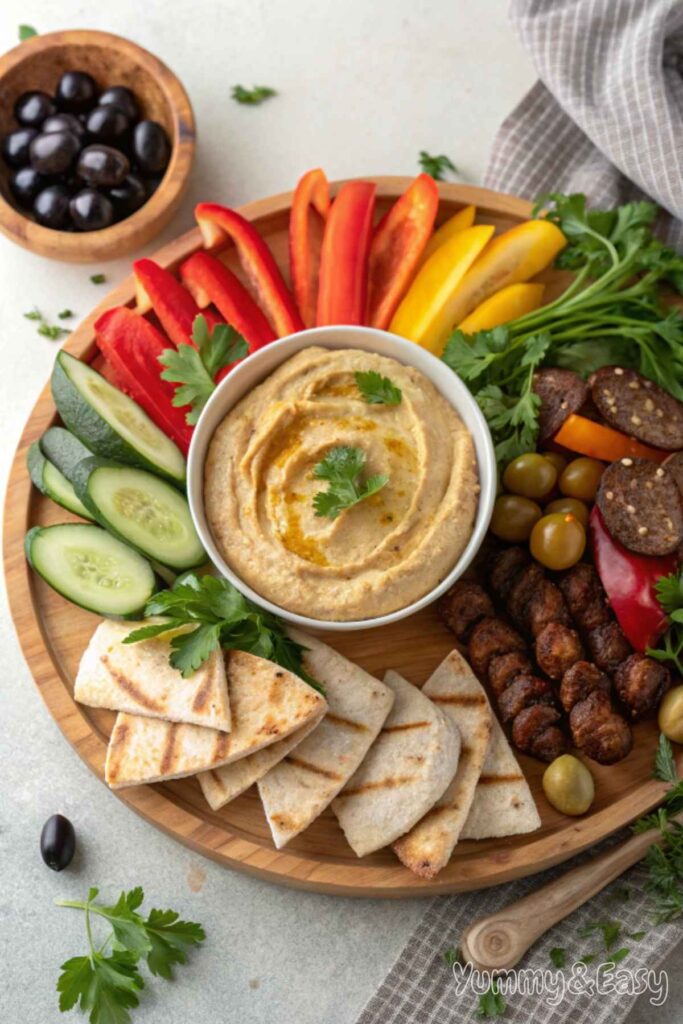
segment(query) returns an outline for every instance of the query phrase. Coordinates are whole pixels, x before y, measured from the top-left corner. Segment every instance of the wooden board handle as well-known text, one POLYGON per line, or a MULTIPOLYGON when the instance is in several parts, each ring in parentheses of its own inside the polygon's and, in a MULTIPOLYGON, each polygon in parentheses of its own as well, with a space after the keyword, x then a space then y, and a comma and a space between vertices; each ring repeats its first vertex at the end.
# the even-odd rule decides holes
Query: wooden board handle
MULTIPOLYGON (((505 970, 514 967, 537 939, 554 925, 584 903, 644 856, 651 845, 662 839, 660 833, 654 829, 634 836, 510 905, 497 913, 476 921, 467 928, 461 937, 460 948, 463 959, 479 970, 505 970)), ((683 821, 683 815, 678 815, 674 820, 683 821)))

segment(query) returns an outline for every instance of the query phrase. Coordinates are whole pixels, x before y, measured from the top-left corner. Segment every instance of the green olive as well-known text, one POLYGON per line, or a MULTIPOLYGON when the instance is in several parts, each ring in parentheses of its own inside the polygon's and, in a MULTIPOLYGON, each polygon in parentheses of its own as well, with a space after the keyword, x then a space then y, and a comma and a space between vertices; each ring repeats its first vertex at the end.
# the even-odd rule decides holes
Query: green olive
POLYGON ((534 499, 543 497, 551 492, 557 480, 557 469, 546 457, 534 452, 529 452, 518 457, 508 464, 503 475, 503 484, 508 491, 525 497, 534 499))
POLYGON ((534 525, 542 517, 542 511, 539 505, 530 499, 517 495, 508 494, 498 497, 494 506, 490 527, 492 533, 501 540, 508 542, 518 542, 527 541, 534 525))
POLYGON ((562 813, 569 815, 580 815, 586 813, 591 806, 595 795, 595 787, 593 778, 587 767, 573 755, 564 754, 554 760, 545 770, 542 781, 544 793, 550 804, 562 813))
POLYGON ((668 739, 678 743, 683 743, 683 685, 678 685, 666 693, 660 705, 658 716, 658 722, 660 730, 668 739))
POLYGON ((552 501, 545 506, 544 514, 562 513, 574 515, 585 529, 588 526, 589 518, 589 510, 586 504, 578 499, 567 497, 561 497, 552 501))
POLYGON ((556 512, 542 517, 533 527, 530 537, 530 548, 532 556, 545 567, 552 570, 564 570, 578 562, 582 556, 586 546, 586 531, 577 517, 570 513, 556 512))
POLYGON ((563 495, 589 502, 594 502, 600 481, 605 469, 604 463, 588 457, 580 457, 569 463, 560 475, 559 482, 559 488, 563 495))
POLYGON ((543 452, 542 455, 555 466, 558 478, 566 467, 568 461, 566 457, 557 452, 543 452))

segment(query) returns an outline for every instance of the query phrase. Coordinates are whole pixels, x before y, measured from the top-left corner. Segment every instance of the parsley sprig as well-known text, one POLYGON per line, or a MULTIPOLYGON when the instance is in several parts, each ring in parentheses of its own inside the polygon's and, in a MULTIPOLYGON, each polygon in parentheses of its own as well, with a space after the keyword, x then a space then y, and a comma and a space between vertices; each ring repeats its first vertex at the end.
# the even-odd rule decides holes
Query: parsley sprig
POLYGON ((336 519, 342 511, 368 498, 383 488, 390 481, 387 475, 379 474, 368 477, 363 485, 359 480, 366 461, 366 456, 362 449, 355 447, 336 446, 328 451, 326 458, 315 466, 314 473, 315 478, 329 481, 329 490, 316 492, 313 500, 316 516, 336 519))
POLYGON ((540 401, 532 390, 534 370, 543 365, 568 366, 586 375, 601 366, 614 363, 635 368, 677 397, 683 400, 683 315, 680 310, 665 308, 659 294, 660 283, 667 283, 683 294, 683 258, 664 246, 651 232, 657 209, 651 202, 630 203, 610 211, 587 210, 585 196, 553 193, 538 200, 535 215, 541 205, 551 205, 545 216, 559 227, 569 242, 556 261, 557 266, 574 272, 574 278, 562 294, 552 302, 503 326, 468 336, 456 330, 447 345, 442 359, 463 378, 479 403, 492 431, 499 461, 503 462, 535 447, 540 401))
POLYGON ((136 643, 184 627, 193 626, 172 637, 170 663, 185 677, 191 676, 218 648, 242 650, 274 662, 297 675, 320 692, 324 692, 320 684, 304 671, 302 659, 305 648, 290 638, 278 618, 249 601, 229 581, 208 575, 202 577, 189 573, 178 577, 172 588, 159 592, 150 599, 145 608, 145 616, 164 616, 166 621, 146 625, 134 630, 124 638, 123 643, 136 643))
POLYGON ((74 957, 64 963, 57 984, 60 1011, 65 1012, 78 1005, 81 1011, 89 1015, 90 1024, 129 1024, 131 1017, 129 1011, 139 1005, 139 994, 146 985, 139 969, 143 960, 153 975, 172 981, 175 965, 186 963, 188 950, 204 942, 205 933, 200 924, 181 920, 175 911, 152 909, 146 918, 138 913, 144 899, 144 892, 140 886, 122 894, 114 905, 95 903, 99 889, 91 887, 86 901, 57 900, 55 905, 84 911, 86 932, 89 950, 87 955, 74 957), (102 946, 96 946, 93 937, 93 918, 104 920, 112 927, 102 946), (111 944, 111 952, 105 952, 111 944))
POLYGON ((357 387, 363 399, 369 404, 399 405, 402 400, 402 390, 387 377, 376 371, 359 371, 354 374, 357 387))
POLYGON ((662 804, 655 812, 638 819, 633 826, 634 832, 639 833, 653 828, 658 829, 661 835, 661 842, 650 847, 644 861, 649 873, 645 886, 654 903, 655 922, 659 923, 672 920, 683 913, 683 823, 675 817, 683 812, 683 779, 679 777, 670 742, 664 735, 660 735, 653 776, 659 780, 671 784, 662 804))
POLYGON ((263 86, 255 86, 251 89, 247 89, 240 84, 233 86, 231 95, 234 100, 243 105, 259 105, 268 99, 277 95, 276 90, 271 87, 263 86))
MULTIPOLYGON (((60 340, 70 334, 70 330, 57 325, 51 324, 49 322, 38 308, 34 306, 34 309, 23 314, 25 319, 38 323, 37 332, 40 336, 56 341, 60 340)), ((64 319, 60 313, 59 318, 64 319)), ((69 310, 69 316, 73 315, 69 310)))
POLYGON ((666 614, 668 627, 662 638, 660 648, 648 648, 646 653, 655 659, 661 661, 671 661, 679 673, 683 674, 683 569, 679 571, 660 578, 655 585, 655 589, 658 601, 663 610, 666 614))
POLYGON ((448 156, 444 155, 432 156, 425 150, 420 151, 418 161, 422 171, 438 181, 444 180, 446 172, 457 174, 458 170, 448 156))
POLYGON ((182 344, 176 349, 166 349, 159 357, 159 361, 165 368, 160 375, 162 379, 178 384, 172 403, 177 407, 190 406, 185 418, 188 424, 195 425, 202 410, 215 388, 215 378, 220 370, 243 358, 248 354, 248 345, 244 338, 228 324, 217 324, 210 333, 206 318, 200 314, 194 319, 192 337, 194 345, 182 344))

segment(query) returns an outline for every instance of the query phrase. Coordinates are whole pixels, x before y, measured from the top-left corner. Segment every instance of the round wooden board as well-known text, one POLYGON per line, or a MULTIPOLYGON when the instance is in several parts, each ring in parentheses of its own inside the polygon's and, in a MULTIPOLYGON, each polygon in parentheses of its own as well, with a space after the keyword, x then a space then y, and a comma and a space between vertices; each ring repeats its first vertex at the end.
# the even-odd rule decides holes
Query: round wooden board
MULTIPOLYGON (((544 799, 540 782, 545 765, 526 757, 518 758, 534 793, 543 825, 532 835, 457 844, 449 865, 432 881, 421 880, 401 865, 389 849, 358 861, 346 843, 334 817, 329 810, 283 851, 275 851, 255 788, 217 812, 209 810, 195 778, 122 790, 114 794, 140 815, 191 848, 221 863, 272 881, 316 891, 351 896, 380 897, 428 896, 494 885, 547 868, 588 847, 658 803, 665 787, 651 778, 656 736, 655 722, 637 725, 633 752, 623 762, 607 768, 591 763, 598 791, 591 815, 571 820, 552 809, 544 799)), ((31 487, 25 464, 27 447, 57 418, 49 389, 46 385, 26 425, 10 474, 5 510, 4 561, 11 610, 24 655, 48 709, 75 750, 102 780, 106 747, 114 715, 78 705, 73 699, 73 682, 81 654, 99 618, 66 602, 30 571, 24 558, 23 538, 32 525, 67 521, 70 516, 31 487)), ((380 678, 387 668, 394 668, 420 686, 455 644, 431 607, 409 619, 383 628, 326 637, 335 648, 380 678)), ((441 185, 440 222, 468 202, 478 207, 478 219, 504 229, 530 216, 530 203, 475 187, 441 185)), ((287 231, 291 192, 247 205, 240 211, 254 222, 271 246, 280 265, 287 271, 287 231)), ((101 303, 64 344, 67 351, 86 360, 94 357, 93 322, 102 311, 117 304, 134 305, 134 282, 130 276, 101 303)), ((194 229, 160 251, 155 258, 163 266, 172 269, 202 245, 199 232, 194 229)), ((376 178, 380 214, 406 189, 409 180, 401 177, 376 178)), ((558 288, 559 274, 548 271, 549 295, 558 288)), ((239 274, 234 252, 225 252, 223 259, 239 274)))

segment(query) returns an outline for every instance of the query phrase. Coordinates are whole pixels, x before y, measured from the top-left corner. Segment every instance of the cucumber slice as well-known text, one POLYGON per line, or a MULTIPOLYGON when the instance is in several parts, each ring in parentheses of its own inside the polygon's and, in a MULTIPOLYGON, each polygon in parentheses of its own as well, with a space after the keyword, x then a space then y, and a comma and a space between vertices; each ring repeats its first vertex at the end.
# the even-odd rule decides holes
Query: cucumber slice
POLYGON ((85 507, 77 496, 71 483, 44 455, 41 450, 38 442, 34 442, 29 449, 27 457, 27 463, 32 482, 39 491, 64 508, 88 520, 92 520, 93 516, 85 507))
POLYGON ((93 454, 74 434, 62 427, 51 427, 43 434, 39 441, 40 448, 45 457, 71 482, 74 469, 79 462, 93 454))
POLYGON ((25 540, 25 551, 31 566, 53 589, 72 602, 88 610, 107 616, 129 616, 141 612, 156 588, 155 577, 150 565, 142 556, 98 526, 72 523, 30 529, 25 540))
POLYGON ((74 472, 74 485, 76 494, 97 521, 111 533, 132 546, 151 559, 180 571, 203 564, 207 558, 193 524, 187 500, 175 487, 146 471, 91 457, 80 462, 74 472))
POLYGON ((51 381, 53 398, 62 419, 68 428, 94 453, 105 458, 150 470, 180 485, 184 485, 186 469, 184 458, 177 446, 157 427, 140 406, 110 383, 87 364, 62 351, 56 358, 51 381))

